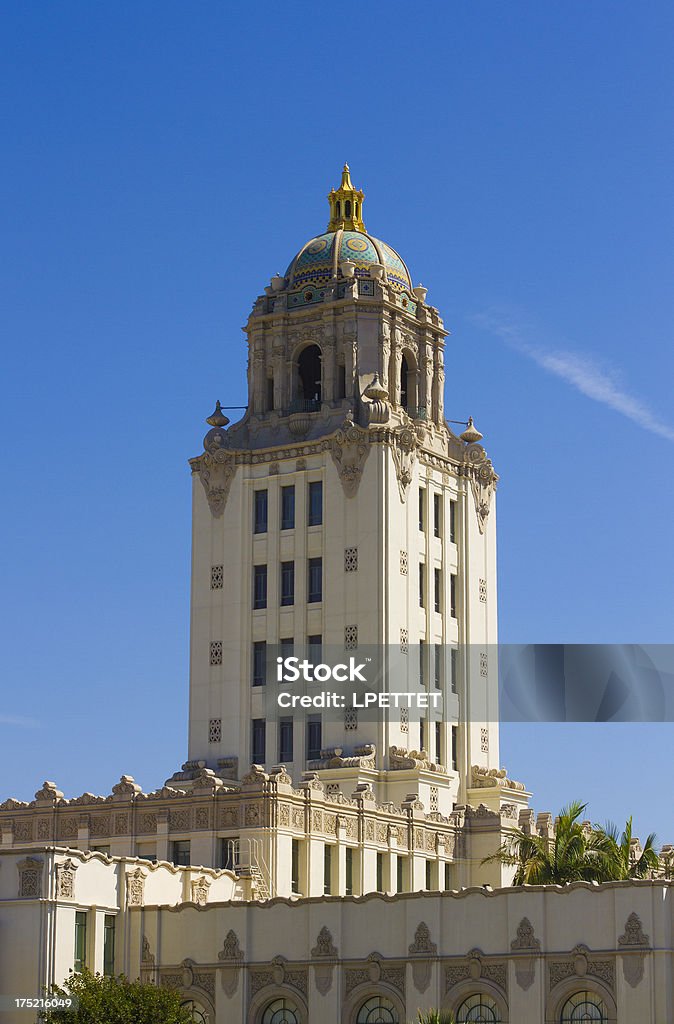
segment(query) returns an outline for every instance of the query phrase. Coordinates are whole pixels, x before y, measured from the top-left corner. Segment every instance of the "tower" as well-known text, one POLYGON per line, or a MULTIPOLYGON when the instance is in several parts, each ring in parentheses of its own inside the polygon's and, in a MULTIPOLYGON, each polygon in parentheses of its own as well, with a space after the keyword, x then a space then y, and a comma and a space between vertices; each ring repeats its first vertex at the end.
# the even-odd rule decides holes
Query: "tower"
MULTIPOLYGON (((478 776, 498 767, 498 697, 491 655, 497 640, 494 490, 497 478, 472 422, 458 437, 444 420, 446 331, 438 311, 426 302, 426 288, 414 285, 405 262, 392 247, 367 233, 363 219, 364 193, 354 187, 346 164, 339 188, 330 192, 328 230, 308 240, 255 302, 245 329, 248 341, 248 408, 240 421, 231 425, 218 404, 204 441, 204 454, 192 460, 193 494, 189 758, 232 780, 241 779, 253 762, 269 770, 282 763, 295 782, 315 772, 330 793, 370 789, 378 800, 398 803, 413 796, 443 814, 468 801, 478 776), (368 716, 352 705, 328 710, 278 707, 277 659, 304 650, 320 661, 325 652, 358 658, 364 648, 380 652, 380 690, 394 689, 402 672, 410 692, 432 694, 427 710, 392 706, 368 716)), ((451 408, 463 405, 449 360, 451 408)))

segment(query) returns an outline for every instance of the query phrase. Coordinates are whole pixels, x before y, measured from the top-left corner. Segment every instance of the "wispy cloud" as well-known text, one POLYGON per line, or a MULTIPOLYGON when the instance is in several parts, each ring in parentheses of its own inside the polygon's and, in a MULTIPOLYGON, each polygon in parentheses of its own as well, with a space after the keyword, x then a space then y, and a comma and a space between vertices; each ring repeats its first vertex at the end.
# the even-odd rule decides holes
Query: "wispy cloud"
POLYGON ((34 719, 21 716, 4 715, 0 714, 0 726, 4 725, 21 728, 38 728, 42 725, 40 722, 34 719))
POLYGON ((590 357, 565 350, 547 350, 532 344, 523 337, 524 328, 491 313, 481 313, 470 317, 474 323, 502 339, 508 346, 529 358, 544 370, 564 380, 585 396, 606 406, 638 424, 641 428, 674 443, 674 427, 660 419, 643 401, 627 392, 621 384, 617 371, 601 365, 590 357))

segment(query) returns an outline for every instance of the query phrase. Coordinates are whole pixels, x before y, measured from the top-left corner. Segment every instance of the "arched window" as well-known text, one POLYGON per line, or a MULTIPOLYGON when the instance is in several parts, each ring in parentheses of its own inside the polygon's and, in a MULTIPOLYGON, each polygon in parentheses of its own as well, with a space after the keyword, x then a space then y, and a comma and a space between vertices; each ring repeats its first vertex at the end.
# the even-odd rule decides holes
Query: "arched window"
POLYGON ((298 361, 299 387, 299 398, 305 402, 318 405, 321 401, 321 351, 317 345, 310 345, 301 351, 298 361))
POLYGON ((346 199, 345 204, 345 217, 350 219, 351 215, 351 201, 346 199))
POLYGON ((399 1024, 399 1018, 393 1003, 387 998, 383 996, 375 996, 366 1000, 361 1006, 356 1019, 356 1024, 399 1024))
POLYGON ((188 1000, 181 1003, 181 1008, 186 1009, 191 1012, 192 1020, 197 1024, 208 1024, 208 1017, 204 1011, 192 1000, 188 1000))
POLYGON ((409 403, 409 369, 407 359, 403 354, 401 362, 401 378, 400 401, 401 405, 404 409, 408 409, 409 403))
POLYGON ((489 995, 473 995, 462 1003, 457 1012, 457 1024, 500 1024, 502 1018, 496 1002, 489 995))
POLYGON ((355 202, 354 205, 355 217, 358 218, 359 212, 359 206, 358 202, 355 202))
POLYGON ((607 1009, 602 999, 597 995, 588 991, 584 991, 575 994, 564 1004, 560 1020, 562 1024, 574 1024, 582 1022, 594 1022, 594 1024, 606 1024, 609 1020, 607 1009))
POLYGON ((266 1007, 261 1019, 261 1024, 300 1024, 299 1012, 295 1003, 291 1000, 284 998, 280 998, 275 1000, 266 1007))
POLYGON ((335 205, 335 209, 336 217, 339 218, 341 217, 341 201, 337 200, 335 205))

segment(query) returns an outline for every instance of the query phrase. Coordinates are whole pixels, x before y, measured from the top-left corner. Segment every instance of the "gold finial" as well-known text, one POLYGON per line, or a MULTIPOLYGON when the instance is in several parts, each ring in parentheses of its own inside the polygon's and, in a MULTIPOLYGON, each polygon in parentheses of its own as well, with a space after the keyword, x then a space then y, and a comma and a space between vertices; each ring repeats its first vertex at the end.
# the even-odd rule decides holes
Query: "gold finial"
POLYGON ((362 219, 362 205, 364 198, 364 193, 360 190, 355 189, 351 181, 349 164, 345 163, 342 173, 342 179, 339 189, 332 189, 328 196, 330 207, 330 220, 327 231, 334 231, 340 228, 365 233, 365 226, 362 219))

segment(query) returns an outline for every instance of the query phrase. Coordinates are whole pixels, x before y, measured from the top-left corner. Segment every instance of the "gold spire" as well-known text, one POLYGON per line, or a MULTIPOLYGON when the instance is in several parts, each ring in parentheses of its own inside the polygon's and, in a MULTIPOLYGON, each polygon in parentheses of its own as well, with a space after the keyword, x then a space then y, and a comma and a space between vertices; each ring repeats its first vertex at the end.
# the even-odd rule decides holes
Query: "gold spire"
POLYGON ((365 233, 366 229, 362 219, 362 205, 364 198, 364 193, 360 190, 355 189, 351 181, 349 165, 345 163, 342 173, 342 179, 339 189, 332 189, 328 196, 330 207, 330 220, 327 230, 334 231, 340 228, 365 233))

